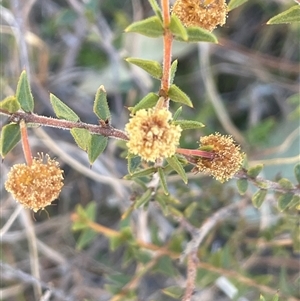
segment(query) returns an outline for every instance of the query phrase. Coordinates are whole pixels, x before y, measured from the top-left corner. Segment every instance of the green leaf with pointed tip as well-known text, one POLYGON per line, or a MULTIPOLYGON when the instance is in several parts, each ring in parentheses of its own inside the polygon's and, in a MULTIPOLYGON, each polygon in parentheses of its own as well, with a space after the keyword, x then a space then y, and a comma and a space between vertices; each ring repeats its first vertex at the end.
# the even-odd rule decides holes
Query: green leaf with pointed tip
POLYGON ((161 196, 163 195, 157 194, 155 199, 160 206, 162 210, 164 215, 166 216, 169 213, 168 210, 165 199, 163 199, 165 198, 161 196))
POLYGON ((175 155, 174 156, 167 158, 166 159, 166 160, 171 167, 178 173, 186 185, 188 181, 186 173, 182 165, 179 161, 175 155))
POLYGON ((182 112, 182 106, 180 106, 176 111, 173 116, 173 120, 176 121, 178 119, 182 112))
POLYGON ((188 36, 186 28, 184 26, 179 19, 175 14, 172 14, 171 17, 170 27, 169 27, 171 31, 174 36, 177 36, 183 40, 183 41, 187 41, 188 40, 188 36))
POLYGON ((300 22, 300 5, 296 5, 294 6, 293 6, 287 10, 271 18, 267 23, 268 25, 275 24, 293 23, 297 23, 300 22))
POLYGON ((247 179, 238 179, 237 182, 237 187, 240 194, 243 195, 245 194, 248 188, 248 183, 247 179))
POLYGON ((18 111, 21 107, 15 96, 9 96, 0 102, 0 109, 2 109, 10 113, 14 113, 18 111))
POLYGON ((300 230, 299 221, 295 223, 294 222, 294 226, 292 230, 292 235, 293 249, 294 253, 298 253, 299 255, 300 249, 300 230))
POLYGON ((149 168, 143 169, 132 174, 128 175, 127 175, 123 178, 128 179, 130 179, 138 177, 142 177, 150 175, 154 173, 155 171, 156 173, 156 169, 155 167, 151 167, 149 168))
POLYGON ((91 134, 90 137, 88 148, 88 157, 91 164, 95 161, 98 157, 105 149, 107 145, 108 141, 108 137, 100 136, 102 135, 91 134))
POLYGON ((168 205, 167 208, 170 212, 172 215, 179 217, 183 217, 183 213, 181 211, 170 205, 168 205))
POLYGON ((174 84, 172 84, 169 89, 168 91, 168 95, 169 97, 172 101, 184 104, 190 107, 193 107, 193 105, 189 97, 178 87, 174 84))
POLYGON ((258 190, 252 197, 252 202, 254 206, 254 207, 259 208, 260 208, 267 194, 267 190, 258 190))
POLYGON ((259 164, 255 166, 248 169, 247 174, 248 176, 252 178, 256 178, 263 168, 263 164, 259 164))
POLYGON ((55 96, 56 95, 50 94, 50 101, 54 111, 57 117, 61 119, 65 119, 65 120, 77 122, 79 119, 78 115, 70 108, 65 104, 58 98, 55 96))
POLYGON ((193 202, 186 208, 185 208, 184 212, 184 216, 189 219, 196 210, 198 206, 197 202, 193 202))
POLYGON ((174 39, 179 41, 186 42, 205 42, 218 43, 218 41, 215 35, 204 29, 199 27, 188 27, 186 28, 188 36, 188 40, 186 41, 185 41, 181 38, 179 36, 175 36, 174 39))
POLYGON ((83 229, 83 230, 80 234, 76 242, 76 248, 77 250, 81 250, 85 247, 89 245, 94 240, 97 235, 97 233, 93 230, 90 228, 85 228, 87 229, 83 229))
POLYGON ((164 294, 170 297, 175 299, 179 299, 183 296, 184 292, 184 289, 180 287, 176 286, 171 286, 169 287, 168 287, 162 290, 163 294, 164 294))
POLYGON ((161 21, 162 19, 162 15, 161 10, 157 2, 155 1, 157 0, 149 0, 149 2, 152 8, 155 13, 160 19, 161 21))
POLYGON ((163 73, 161 64, 157 62, 152 60, 148 60, 136 58, 126 58, 125 60, 130 63, 135 65, 141 68, 151 75, 153 77, 157 79, 161 79, 163 73))
POLYGON ((87 151, 89 143, 91 133, 86 129, 78 128, 72 128, 70 131, 70 132, 74 139, 76 143, 79 147, 85 151, 87 151))
POLYGON ((152 193, 153 192, 149 189, 145 191, 144 194, 135 201, 134 208, 136 209, 144 205, 150 200, 152 193))
POLYGON ((296 164, 294 168, 294 173, 297 181, 300 185, 300 164, 296 164))
POLYGON ((172 64, 171 64, 170 79, 170 85, 173 84, 174 79, 177 69, 178 64, 178 60, 174 60, 172 64))
POLYGON ((153 16, 143 20, 135 22, 128 26, 125 30, 125 32, 135 32, 146 36, 155 38, 158 37, 162 36, 164 31, 163 28, 161 20, 156 16, 153 16))
POLYGON ((205 127, 206 126, 202 123, 197 121, 189 120, 178 120, 174 121, 174 124, 179 125, 183 129, 181 130, 197 129, 205 127))
POLYGON ((7 154, 9 152, 13 149, 20 140, 21 138, 20 132, 20 128, 18 124, 14 124, 12 123, 3 126, 1 131, 0 146, 0 152, 3 159, 7 154))
POLYGON ((132 108, 131 107, 131 111, 133 114, 137 112, 138 110, 151 108, 155 106, 159 98, 160 97, 156 94, 152 92, 148 94, 143 98, 132 108))
POLYGON ((94 113, 98 116, 100 120, 106 121, 110 119, 111 116, 107 100, 107 94, 104 88, 105 87, 101 85, 97 91, 94 102, 93 109, 94 113))
POLYGON ((293 189, 293 183, 287 179, 285 178, 281 178, 278 182, 282 188, 287 189, 293 189))
POLYGON ((294 195, 292 200, 289 205, 290 208, 300 210, 300 195, 294 195))
POLYGON ((284 211, 291 203, 294 196, 294 194, 292 193, 283 193, 279 196, 278 201, 278 207, 280 211, 284 211))
POLYGON ((228 4, 228 11, 230 11, 238 7, 248 1, 249 0, 231 0, 228 4))
POLYGON ((266 300, 263 295, 260 295, 260 299, 258 300, 262 301, 266 301, 266 300))
POLYGON ((136 170, 139 166, 141 162, 141 157, 139 156, 134 155, 130 154, 128 156, 128 170, 129 174, 131 174, 132 175, 136 170))
POLYGON ((169 193, 167 185, 166 178, 164 172, 164 171, 160 166, 158 169, 159 179, 160 177, 160 183, 163 189, 163 190, 166 195, 169 195, 169 193))
POLYGON ((34 102, 30 87, 30 86, 25 69, 21 74, 17 85, 16 96, 17 100, 19 103, 22 109, 26 112, 33 112, 34 106, 34 102))

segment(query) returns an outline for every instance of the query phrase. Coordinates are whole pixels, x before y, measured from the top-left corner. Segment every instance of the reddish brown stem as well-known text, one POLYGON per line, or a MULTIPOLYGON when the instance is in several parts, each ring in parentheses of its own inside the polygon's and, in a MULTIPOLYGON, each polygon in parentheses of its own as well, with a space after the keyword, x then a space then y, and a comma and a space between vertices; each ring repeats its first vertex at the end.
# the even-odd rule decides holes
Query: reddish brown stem
POLYGON ((19 124, 20 126, 21 137, 22 145, 23 150, 26 162, 29 167, 32 163, 32 155, 28 139, 28 136, 26 124, 24 120, 22 119, 19 124))
POLYGON ((206 151, 201 150, 185 149, 181 148, 177 148, 176 152, 180 154, 182 154, 186 156, 195 156, 204 158, 213 159, 214 157, 214 153, 206 151))
MULTIPOLYGON (((170 86, 170 72, 171 68, 172 52, 172 48, 173 36, 170 30, 169 29, 170 21, 170 17, 169 0, 163 0, 161 1, 162 5, 163 21, 164 31, 164 36, 163 40, 164 42, 163 63, 163 73, 161 81, 161 89, 165 92, 166 96, 170 86)), ((166 103, 166 107, 168 107, 168 100, 166 103)))

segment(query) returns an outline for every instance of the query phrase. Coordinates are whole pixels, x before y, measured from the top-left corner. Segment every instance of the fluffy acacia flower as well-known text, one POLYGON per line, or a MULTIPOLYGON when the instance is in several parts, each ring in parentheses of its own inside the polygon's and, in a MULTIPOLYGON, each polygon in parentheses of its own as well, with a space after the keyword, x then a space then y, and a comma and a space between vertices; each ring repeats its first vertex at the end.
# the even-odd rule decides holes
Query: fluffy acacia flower
POLYGON ((195 26, 203 28, 211 31, 216 28, 217 24, 221 26, 225 24, 226 20, 227 12, 227 5, 225 0, 177 0, 174 5, 172 11, 181 21, 185 26, 195 26))
POLYGON ((203 172, 207 173, 211 175, 215 178, 222 183, 228 180, 233 177, 236 172, 240 169, 243 159, 243 154, 240 149, 240 146, 236 145, 234 141, 231 136, 224 136, 218 133, 216 133, 208 136, 200 137, 200 149, 205 149, 210 150, 214 155, 212 159, 205 158, 201 158, 197 161, 196 165, 193 170, 197 172, 203 172))
POLYGON ((127 146, 130 153, 141 156, 144 160, 154 162, 156 159, 174 156, 179 141, 182 129, 179 125, 175 125, 171 123, 172 117, 171 113, 167 110, 163 108, 153 108, 151 109, 142 109, 136 112, 136 114, 132 116, 125 128, 126 132, 128 133, 129 139, 127 146))
POLYGON ((15 199, 25 207, 31 209, 35 212, 51 204, 52 201, 57 198, 63 186, 63 172, 59 167, 58 161, 52 160, 47 154, 46 159, 46 163, 42 162, 44 161, 43 155, 38 158, 34 158, 31 165, 21 164, 16 164, 13 166, 8 174, 8 178, 5 184, 6 190, 12 194, 15 199))

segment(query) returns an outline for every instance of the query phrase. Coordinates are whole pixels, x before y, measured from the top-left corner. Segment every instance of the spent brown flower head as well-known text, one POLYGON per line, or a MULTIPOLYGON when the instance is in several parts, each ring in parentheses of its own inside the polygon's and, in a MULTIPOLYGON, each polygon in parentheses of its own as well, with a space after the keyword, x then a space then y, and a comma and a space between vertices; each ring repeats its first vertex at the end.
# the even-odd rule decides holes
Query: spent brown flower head
POLYGON ((170 157, 175 154, 182 130, 180 126, 172 124, 172 114, 167 110, 163 108, 151 108, 150 110, 142 109, 136 112, 136 114, 131 117, 125 129, 128 134, 129 140, 127 144, 130 153, 141 156, 144 160, 153 162, 157 159, 170 157))
POLYGON ((13 166, 8 174, 8 178, 5 184, 6 190, 11 193, 16 200, 25 207, 31 209, 35 212, 51 204, 52 201, 57 198, 63 186, 63 171, 59 168, 59 164, 57 161, 53 160, 47 155, 45 156, 41 155, 38 158, 34 158, 31 165, 21 164, 16 164, 13 166))
POLYGON ((205 158, 201 158, 197 160, 196 165, 192 171, 199 172, 204 172, 212 176, 222 183, 228 180, 233 177, 236 172, 240 169, 243 160, 244 154, 241 152, 239 144, 237 146, 231 136, 224 136, 219 133, 215 133, 208 136, 204 136, 200 138, 200 149, 210 149, 213 154, 214 154, 212 159, 205 158))
POLYGON ((227 5, 225 0, 177 0, 174 5, 172 9, 173 14, 177 16, 186 27, 191 26, 201 27, 210 31, 214 29, 219 25, 221 26, 225 24, 226 20, 227 12, 227 5))

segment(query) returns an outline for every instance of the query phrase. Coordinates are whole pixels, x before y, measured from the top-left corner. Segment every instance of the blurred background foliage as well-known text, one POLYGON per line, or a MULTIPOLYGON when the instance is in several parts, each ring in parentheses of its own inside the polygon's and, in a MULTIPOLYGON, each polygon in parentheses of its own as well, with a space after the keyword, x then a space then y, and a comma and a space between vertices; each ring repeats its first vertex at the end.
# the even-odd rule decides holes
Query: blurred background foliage
MULTIPOLYGON (((168 248, 175 253, 183 252, 191 236, 178 221, 173 211, 163 211, 156 199, 144 209, 133 210, 127 218, 121 219, 122 215, 144 191, 135 182, 122 180, 127 171, 126 160, 120 157, 123 143, 111 140, 107 149, 90 169, 86 154, 76 147, 69 132, 45 128, 31 128, 30 141, 34 153, 43 152, 59 159, 65 175, 65 187, 56 203, 35 215, 18 209, 15 202, 4 190, 6 175, 12 164, 24 162, 20 144, 9 154, 1 165, 1 227, 15 214, 20 214, 2 237, 2 301, 36 300, 37 293, 34 278, 40 274, 41 281, 53 287, 52 300, 179 300, 185 284, 185 266, 168 254, 154 258, 153 253, 141 248, 137 240, 168 248), (87 218, 106 227, 104 230, 86 226, 87 218), (75 211, 85 222, 72 222, 70 216, 75 211), (106 232, 106 228, 114 229, 122 236, 106 232), (34 271, 33 262, 37 264, 39 272, 34 271)), ((199 121, 207 126, 200 131, 185 131, 181 141, 181 147, 196 148, 201 135, 217 132, 230 135, 222 119, 226 114, 242 138, 242 149, 247 153, 249 165, 265 164, 261 176, 271 181, 284 177, 296 183, 293 172, 299 153, 299 25, 265 25, 270 18, 293 5, 293 1, 273 0, 269 1, 251 0, 229 13, 226 25, 214 31, 219 41, 219 45, 174 43, 173 59, 179 59, 175 83, 191 97, 194 109, 183 107, 183 117, 199 121), (221 102, 226 110, 218 109, 221 102)), ((49 100, 49 91, 59 97, 79 115, 82 121, 97 124, 97 119, 92 110, 95 92, 100 85, 105 85, 112 114, 112 125, 122 130, 129 117, 128 107, 132 106, 151 91, 157 92, 160 83, 140 69, 125 62, 125 57, 136 57, 162 61, 162 39, 153 39, 132 33, 124 34, 124 29, 131 23, 154 14, 147 0, 29 0, 3 0, 1 4, 0 75, 0 99, 13 94, 21 71, 25 68, 30 76, 35 103, 35 114, 54 116, 49 100)), ((280 300, 300 300, 299 258, 300 254, 299 212, 293 207, 283 213, 278 211, 275 196, 270 192, 260 210, 253 209, 250 196, 258 189, 251 185, 244 196, 239 196, 233 179, 225 185, 201 174, 195 175, 189 172, 189 184, 185 186, 177 175, 171 174, 167 180, 174 206, 196 228, 220 209, 235 202, 243 202, 243 206, 229 218, 218 222, 199 248, 199 256, 204 265, 199 267, 194 300, 259 300, 260 292, 270 301, 278 290, 282 295, 280 300)), ((0 117, 1 126, 7 123, 7 118, 0 117)), ((175 111, 179 106, 172 102, 171 111, 175 111)), ((156 194, 163 198, 163 193, 159 190, 156 194)))

